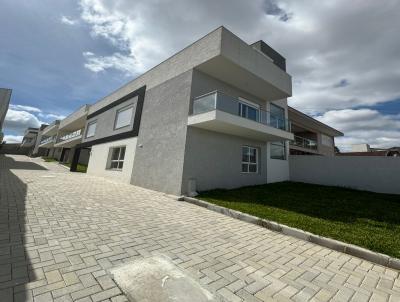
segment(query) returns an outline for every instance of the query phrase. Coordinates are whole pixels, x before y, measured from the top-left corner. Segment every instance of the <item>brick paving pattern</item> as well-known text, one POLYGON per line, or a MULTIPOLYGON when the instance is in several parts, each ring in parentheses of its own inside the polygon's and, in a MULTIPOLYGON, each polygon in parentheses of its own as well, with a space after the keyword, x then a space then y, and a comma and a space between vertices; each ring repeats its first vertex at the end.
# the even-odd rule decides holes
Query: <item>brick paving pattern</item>
POLYGON ((78 173, 72 173, 55 163, 44 163, 39 159, 32 159, 22 156, 0 156, 0 301, 75 301, 88 302, 99 301, 124 302, 126 298, 107 273, 108 269, 130 261, 155 254, 164 254, 182 269, 198 280, 206 288, 228 301, 400 301, 400 283, 399 272, 347 255, 225 216, 187 203, 176 201, 163 194, 144 189, 78 173))

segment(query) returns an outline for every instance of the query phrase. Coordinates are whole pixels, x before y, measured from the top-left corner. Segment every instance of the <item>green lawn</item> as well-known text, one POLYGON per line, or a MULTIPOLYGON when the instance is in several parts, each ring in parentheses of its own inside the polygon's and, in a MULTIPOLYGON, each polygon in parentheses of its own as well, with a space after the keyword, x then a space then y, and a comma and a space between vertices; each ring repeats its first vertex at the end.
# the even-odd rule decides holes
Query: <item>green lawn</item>
MULTIPOLYGON (((87 167, 86 165, 78 164, 77 167, 76 172, 86 173, 87 171, 87 167)), ((71 165, 70 163, 61 163, 64 165, 68 167, 72 166, 71 165)))
POLYGON ((396 195, 382 194, 336 187, 323 186, 291 182, 278 183, 227 190, 214 190, 200 193, 199 198, 218 205, 243 212, 317 234, 364 247, 379 252, 400 258, 400 196, 396 195))
POLYGON ((42 159, 46 162, 53 162, 58 161, 56 159, 49 157, 47 157, 43 156, 42 159))

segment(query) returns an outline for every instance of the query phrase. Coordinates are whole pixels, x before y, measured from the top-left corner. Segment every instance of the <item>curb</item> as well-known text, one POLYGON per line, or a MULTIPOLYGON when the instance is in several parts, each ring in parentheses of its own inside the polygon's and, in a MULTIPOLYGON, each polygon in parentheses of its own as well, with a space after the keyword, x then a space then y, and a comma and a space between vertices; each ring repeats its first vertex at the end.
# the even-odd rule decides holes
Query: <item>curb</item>
POLYGON ((353 256, 393 269, 400 270, 400 259, 390 257, 390 256, 372 251, 361 247, 311 233, 271 221, 260 218, 234 210, 223 207, 204 201, 195 198, 183 196, 178 198, 178 200, 187 202, 195 205, 200 206, 227 216, 260 226, 273 231, 277 232, 303 240, 340 252, 353 256))

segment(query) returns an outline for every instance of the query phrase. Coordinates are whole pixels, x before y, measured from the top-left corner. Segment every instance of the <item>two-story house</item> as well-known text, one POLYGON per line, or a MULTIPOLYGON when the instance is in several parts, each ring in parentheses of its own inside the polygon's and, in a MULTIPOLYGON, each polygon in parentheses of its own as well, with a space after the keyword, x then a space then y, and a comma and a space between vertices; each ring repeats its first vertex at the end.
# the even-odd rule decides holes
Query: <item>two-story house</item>
MULTIPOLYGON (((289 119, 295 111, 287 106, 287 98, 292 94, 292 80, 286 69, 285 58, 261 40, 253 44, 247 44, 224 27, 220 27, 192 44, 94 104, 80 108, 62 121, 53 123, 43 130, 40 147, 49 148, 47 154, 62 161, 71 162, 71 171, 75 171, 78 163, 88 159, 88 174, 101 176, 159 191, 178 195, 216 188, 230 188, 289 180, 289 142, 294 142, 301 125, 310 130, 314 129, 306 123, 299 122, 293 127, 289 119)), ((331 137, 339 134, 318 121, 319 131, 331 137)), ((300 119, 314 120, 310 117, 300 116, 300 119)), ((325 148, 317 148, 322 155, 325 148)))
POLYGON ((30 127, 26 129, 24 133, 23 139, 20 145, 20 148, 27 149, 26 154, 31 155, 34 149, 38 135, 39 131, 39 128, 34 128, 30 127))
POLYGON ((285 59, 262 41, 249 45, 224 28, 220 27, 106 97, 89 107, 84 136, 81 144, 77 145, 72 170, 82 148, 91 148, 88 170, 89 174, 115 178, 125 182, 168 193, 180 194, 220 187, 227 188, 285 180, 289 179, 288 152, 289 141, 294 139, 288 120, 287 97, 291 96, 291 76, 285 72, 285 59))
POLYGON ((335 156, 335 137, 343 136, 343 133, 299 111, 291 107, 288 107, 288 114, 291 124, 291 130, 294 135, 294 139, 290 143, 290 154, 295 155, 316 155, 335 156))

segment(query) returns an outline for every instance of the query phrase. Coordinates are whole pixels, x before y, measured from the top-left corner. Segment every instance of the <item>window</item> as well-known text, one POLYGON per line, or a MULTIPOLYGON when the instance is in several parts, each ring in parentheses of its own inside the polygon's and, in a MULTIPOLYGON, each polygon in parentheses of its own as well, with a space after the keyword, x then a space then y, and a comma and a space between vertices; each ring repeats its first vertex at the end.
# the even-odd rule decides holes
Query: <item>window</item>
POLYGON ((115 125, 115 129, 118 129, 130 125, 133 112, 133 106, 129 106, 118 110, 116 114, 115 125))
POLYGON ((248 103, 244 102, 239 102, 239 116, 255 121, 259 121, 259 109, 256 105, 252 105, 248 103))
POLYGON ((124 161, 125 151, 126 147, 124 146, 122 147, 115 147, 110 149, 111 156, 110 157, 109 165, 109 169, 120 170, 122 170, 124 161))
POLYGON ((257 173, 258 171, 258 149, 253 147, 246 146, 242 146, 242 166, 241 171, 244 173, 257 173))
POLYGON ((285 130, 285 111, 283 108, 271 103, 270 106, 270 125, 276 128, 280 129, 285 130))
POLYGON ((93 137, 95 134, 96 129, 97 121, 93 121, 93 122, 88 123, 86 132, 86 136, 87 138, 89 137, 93 137))
POLYGON ((286 158, 286 149, 285 142, 271 142, 270 151, 270 158, 272 159, 276 159, 285 160, 286 158))

